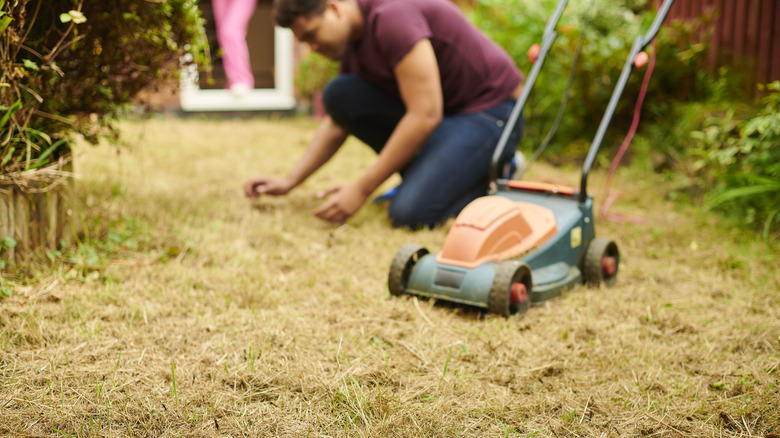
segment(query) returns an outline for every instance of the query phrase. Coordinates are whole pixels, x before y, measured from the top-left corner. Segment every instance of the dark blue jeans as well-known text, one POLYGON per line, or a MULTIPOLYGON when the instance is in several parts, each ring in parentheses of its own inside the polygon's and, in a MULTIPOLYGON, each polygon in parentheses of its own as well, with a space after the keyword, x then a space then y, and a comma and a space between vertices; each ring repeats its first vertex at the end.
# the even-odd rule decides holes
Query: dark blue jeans
MULTIPOLYGON (((515 100, 510 98, 500 104, 478 113, 446 115, 415 157, 400 173, 402 181, 390 203, 389 216, 394 226, 433 226, 450 217, 455 216, 471 201, 486 194, 488 189, 488 174, 493 153, 515 100)), ((330 117, 340 126, 379 153, 405 112, 403 102, 353 74, 337 76, 324 90, 323 97, 325 107, 330 117)), ((501 167, 513 157, 516 145, 522 132, 523 121, 521 116, 515 128, 500 162, 501 167)))

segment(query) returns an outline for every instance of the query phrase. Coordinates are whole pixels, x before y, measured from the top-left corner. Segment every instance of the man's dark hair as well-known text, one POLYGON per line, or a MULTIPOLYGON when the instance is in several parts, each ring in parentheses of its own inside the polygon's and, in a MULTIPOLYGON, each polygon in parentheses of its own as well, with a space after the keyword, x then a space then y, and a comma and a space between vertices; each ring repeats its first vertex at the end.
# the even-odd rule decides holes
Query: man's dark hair
POLYGON ((273 16, 274 22, 279 26, 289 28, 296 19, 301 16, 306 17, 318 14, 324 11, 327 0, 274 0, 273 16))

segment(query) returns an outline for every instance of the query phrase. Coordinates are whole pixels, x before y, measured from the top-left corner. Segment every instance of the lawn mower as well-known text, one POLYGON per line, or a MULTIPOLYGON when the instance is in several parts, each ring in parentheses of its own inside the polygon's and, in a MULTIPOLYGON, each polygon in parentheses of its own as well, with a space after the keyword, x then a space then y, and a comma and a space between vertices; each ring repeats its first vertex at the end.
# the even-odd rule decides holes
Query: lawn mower
POLYGON ((529 52, 533 65, 526 80, 524 88, 507 121, 494 154, 489 175, 491 186, 489 194, 473 201, 464 208, 455 220, 439 253, 431 255, 425 247, 411 243, 402 246, 393 259, 388 276, 388 286, 392 295, 410 294, 434 298, 482 308, 503 316, 522 316, 530 306, 560 296, 564 291, 581 284, 611 286, 615 284, 620 264, 620 254, 616 243, 608 239, 595 236, 592 196, 587 193, 587 179, 603 138, 632 69, 643 66, 648 57, 643 51, 656 35, 673 1, 665 0, 648 32, 635 40, 583 165, 579 189, 551 184, 499 178, 499 160, 550 48, 557 35, 555 29, 567 1, 561 0, 546 26, 540 46, 534 46, 529 52))

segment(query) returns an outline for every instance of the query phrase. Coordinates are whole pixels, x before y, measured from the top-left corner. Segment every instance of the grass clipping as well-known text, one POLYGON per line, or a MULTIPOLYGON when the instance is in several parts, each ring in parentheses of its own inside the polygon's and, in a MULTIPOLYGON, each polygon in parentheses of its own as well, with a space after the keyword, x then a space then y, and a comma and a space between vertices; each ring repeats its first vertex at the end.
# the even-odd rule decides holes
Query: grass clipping
MULTIPOLYGON (((333 161, 287 197, 248 202, 241 193, 244 180, 257 175, 283 175, 303 151, 316 126, 308 119, 188 119, 122 123, 128 148, 75 146, 80 229, 74 246, 49 256, 57 263, 38 268, 32 281, 4 274, 5 297, 0 298, 0 436, 445 436, 779 436, 780 408, 778 372, 780 341, 780 262, 770 249, 700 211, 664 200, 665 185, 653 176, 629 169, 617 176, 623 196, 615 208, 647 219, 642 225, 597 220, 597 234, 617 241, 623 256, 618 284, 612 289, 574 289, 562 298, 531 309, 523 319, 505 319, 470 308, 411 297, 390 297, 385 284, 390 263, 399 246, 414 241, 435 252, 441 249, 448 227, 414 232, 390 228, 383 207, 368 204, 347 225, 331 226, 310 214, 320 204, 315 192, 357 177, 373 158, 368 149, 351 139, 333 161)), ((548 182, 576 184, 579 169, 555 169, 540 164, 534 169, 548 182)), ((605 178, 595 171, 590 186, 597 195, 605 178)))

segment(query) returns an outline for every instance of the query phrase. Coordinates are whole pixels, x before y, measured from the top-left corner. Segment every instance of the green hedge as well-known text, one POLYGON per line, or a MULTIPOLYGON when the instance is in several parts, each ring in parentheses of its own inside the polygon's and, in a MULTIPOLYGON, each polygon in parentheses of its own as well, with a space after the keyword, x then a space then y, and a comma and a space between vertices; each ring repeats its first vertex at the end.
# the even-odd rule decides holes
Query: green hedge
POLYGON ((2 173, 21 172, 43 166, 68 152, 68 138, 80 134, 93 143, 102 135, 113 135, 112 115, 144 88, 155 82, 174 79, 178 73, 179 57, 189 50, 200 62, 205 63, 203 22, 195 0, 0 0, 0 61, 3 67, 0 82, 0 159, 2 173))
MULTIPOLYGON (((586 21, 589 17, 579 60, 573 78, 568 104, 558 134, 550 146, 552 156, 562 155, 574 157, 583 156, 594 135, 635 38, 647 32, 656 14, 655 1, 641 0, 595 1, 591 10, 591 1, 569 2, 557 27, 559 35, 540 74, 526 109, 526 134, 522 146, 525 151, 534 150, 549 129, 558 112, 586 21)), ((703 22, 666 24, 660 31, 656 64, 643 112, 644 119, 663 117, 675 102, 699 98, 711 91, 709 78, 702 76, 708 47, 706 42, 695 42, 694 36, 699 30, 699 24, 706 24, 712 17, 703 17, 703 22)), ((526 53, 533 43, 540 43, 546 23, 557 5, 557 0, 478 0, 463 7, 471 20, 508 51, 518 65, 527 73, 532 68, 526 53)), ((608 148, 624 136, 630 123, 645 70, 635 70, 629 79, 604 144, 608 148)))
POLYGON ((780 234, 780 80, 766 86, 766 94, 758 110, 754 115, 743 119, 736 118, 733 110, 719 117, 708 118, 699 129, 691 133, 692 140, 689 154, 695 158, 695 166, 701 178, 712 187, 706 197, 707 205, 739 219, 744 224, 761 230, 766 238, 780 234))
MULTIPOLYGON (((706 67, 712 25, 719 11, 715 10, 697 19, 684 22, 667 20, 658 35, 655 69, 643 107, 639 135, 634 142, 634 154, 652 161, 655 171, 667 172, 678 181, 692 202, 703 200, 713 209, 737 218, 745 225, 759 229, 768 237, 780 235, 780 130, 780 83, 765 85, 763 101, 758 105, 748 100, 739 66, 712 71, 706 67)), ((656 2, 644 0, 595 1, 571 88, 569 102, 558 133, 544 157, 547 161, 566 162, 583 157, 591 142, 635 37, 648 31, 656 13, 656 2)), ((526 109, 526 130, 521 149, 528 154, 539 145, 556 117, 591 1, 569 2, 558 26, 559 36, 542 70, 526 109)), ((546 23, 559 0, 473 0, 462 5, 470 19, 507 50, 525 72, 532 67, 526 55, 530 45, 540 42, 546 23)), ((607 163, 613 155, 609 150, 619 145, 630 125, 644 70, 635 70, 630 78, 602 147, 605 151, 599 157, 607 163)))

